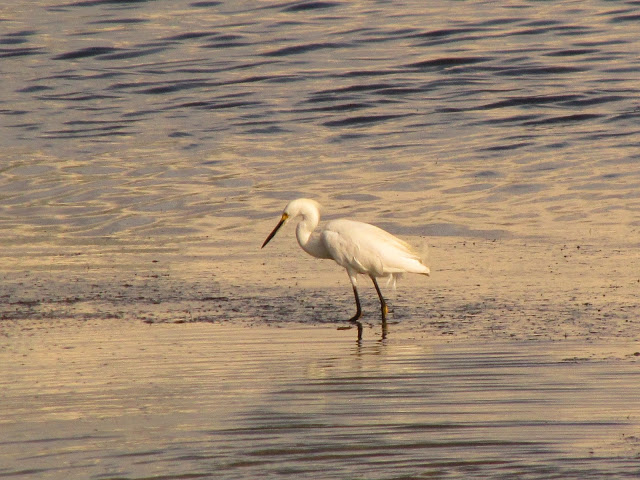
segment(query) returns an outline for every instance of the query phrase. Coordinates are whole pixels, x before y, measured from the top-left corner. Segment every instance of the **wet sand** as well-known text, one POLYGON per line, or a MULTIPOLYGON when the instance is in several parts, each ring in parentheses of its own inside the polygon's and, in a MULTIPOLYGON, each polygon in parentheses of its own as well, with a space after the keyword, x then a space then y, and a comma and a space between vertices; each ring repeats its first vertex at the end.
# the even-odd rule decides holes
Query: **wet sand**
MULTIPOLYGON (((263 251, 259 247, 272 226, 272 218, 243 228, 221 248, 222 240, 197 237, 190 243, 174 244, 130 243, 108 238, 98 245, 44 243, 15 246, 7 245, 0 257, 0 274, 3 286, 0 302, 0 316, 6 320, 109 319, 138 320, 151 323, 165 322, 320 323, 340 324, 356 311, 346 271, 331 261, 313 259, 299 249, 292 228, 288 228, 263 251)), ((618 243, 612 249, 607 240, 589 238, 560 244, 528 238, 491 239, 479 237, 434 236, 427 239, 432 277, 406 276, 399 281, 396 292, 382 285, 391 309, 391 322, 399 322, 407 329, 455 339, 581 339, 585 340, 640 339, 638 287, 637 245, 618 243)), ((365 323, 373 326, 379 324, 377 297, 369 281, 360 281, 365 323)), ((418 245, 424 239, 400 233, 404 238, 418 245)))
POLYGON ((0 343, 0 388, 2 399, 0 458, 0 477, 63 479, 74 478, 400 478, 638 478, 640 449, 637 401, 640 395, 638 343, 630 340, 486 341, 444 339, 397 324, 390 326, 391 334, 383 342, 368 329, 362 344, 355 343, 355 330, 338 330, 334 325, 289 323, 272 326, 225 323, 152 324, 114 319, 81 322, 61 319, 51 324, 37 320, 4 321, 0 343))

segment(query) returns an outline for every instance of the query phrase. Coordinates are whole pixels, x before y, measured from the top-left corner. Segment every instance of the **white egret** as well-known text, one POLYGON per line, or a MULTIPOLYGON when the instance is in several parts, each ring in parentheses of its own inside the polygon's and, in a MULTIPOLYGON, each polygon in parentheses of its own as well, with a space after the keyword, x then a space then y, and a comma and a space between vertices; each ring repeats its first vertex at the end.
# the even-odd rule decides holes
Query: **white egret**
POLYGON ((279 222, 263 243, 263 249, 286 222, 299 216, 303 217, 296 227, 296 237, 301 248, 310 255, 323 259, 331 259, 346 269, 353 288, 357 310, 350 321, 357 323, 362 314, 361 306, 357 288, 357 274, 366 274, 371 278, 380 301, 383 325, 385 324, 388 308, 377 282, 376 277, 386 277, 395 285, 396 279, 403 273, 415 273, 429 276, 430 271, 421 258, 408 243, 377 227, 366 223, 345 219, 331 220, 322 228, 316 230, 320 219, 320 204, 312 199, 300 198, 287 203, 279 222))

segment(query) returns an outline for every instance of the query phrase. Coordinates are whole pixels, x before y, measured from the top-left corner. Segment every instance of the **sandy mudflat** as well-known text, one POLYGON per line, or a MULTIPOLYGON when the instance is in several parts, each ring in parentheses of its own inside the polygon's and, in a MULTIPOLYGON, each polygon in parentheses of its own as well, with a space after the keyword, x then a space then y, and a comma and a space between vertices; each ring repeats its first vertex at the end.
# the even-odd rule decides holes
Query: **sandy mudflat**
POLYGON ((59 319, 49 324, 40 320, 3 321, 0 342, 0 372, 1 410, 0 476, 11 478, 282 478, 386 478, 432 476, 444 478, 637 478, 640 452, 638 403, 640 376, 637 342, 618 338, 605 341, 565 340, 490 341, 448 340, 394 324, 387 340, 381 341, 374 326, 365 328, 365 340, 357 345, 354 330, 338 330, 335 325, 287 323, 274 326, 221 323, 153 324, 117 319, 84 321, 59 319))

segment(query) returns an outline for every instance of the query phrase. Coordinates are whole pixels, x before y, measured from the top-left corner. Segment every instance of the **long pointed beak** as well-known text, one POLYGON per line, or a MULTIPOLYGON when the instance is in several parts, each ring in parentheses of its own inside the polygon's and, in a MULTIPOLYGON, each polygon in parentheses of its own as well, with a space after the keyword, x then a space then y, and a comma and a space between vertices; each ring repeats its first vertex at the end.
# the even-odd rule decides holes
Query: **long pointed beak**
POLYGON ((285 213, 283 213, 280 221, 279 222, 263 243, 261 248, 264 248, 269 242, 276 234, 277 232, 282 226, 288 218, 288 215, 285 213))

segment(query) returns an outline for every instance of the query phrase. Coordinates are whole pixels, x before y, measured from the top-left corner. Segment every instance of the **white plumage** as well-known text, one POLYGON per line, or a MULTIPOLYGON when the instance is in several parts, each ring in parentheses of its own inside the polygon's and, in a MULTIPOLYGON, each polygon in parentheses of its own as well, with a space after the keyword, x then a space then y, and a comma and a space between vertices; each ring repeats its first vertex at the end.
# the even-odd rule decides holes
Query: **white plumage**
POLYGON ((356 322, 362 314, 357 288, 357 274, 366 274, 372 279, 380 300, 383 323, 386 319, 387 306, 375 278, 386 278, 395 285, 396 278, 405 273, 429 275, 430 271, 421 258, 408 243, 377 227, 366 223, 345 219, 332 220, 322 228, 316 231, 320 218, 320 205, 313 200, 302 198, 289 202, 285 208, 278 224, 264 242, 262 248, 272 239, 280 228, 290 219, 302 217, 296 228, 296 236, 299 244, 303 250, 314 257, 331 259, 346 269, 352 284, 357 308, 357 312, 350 320, 356 322))

